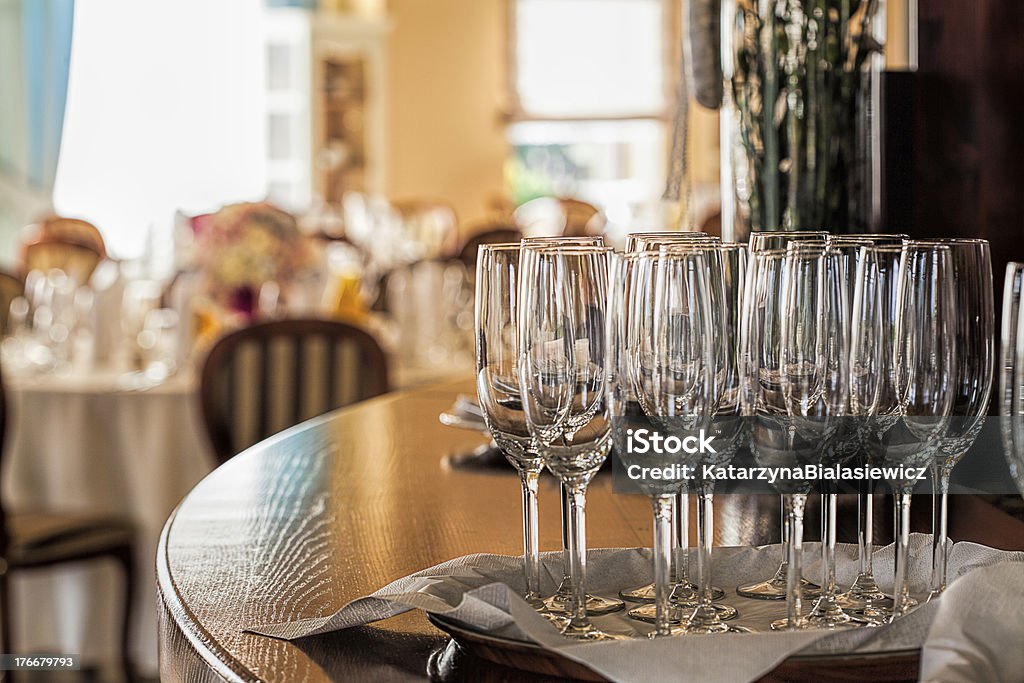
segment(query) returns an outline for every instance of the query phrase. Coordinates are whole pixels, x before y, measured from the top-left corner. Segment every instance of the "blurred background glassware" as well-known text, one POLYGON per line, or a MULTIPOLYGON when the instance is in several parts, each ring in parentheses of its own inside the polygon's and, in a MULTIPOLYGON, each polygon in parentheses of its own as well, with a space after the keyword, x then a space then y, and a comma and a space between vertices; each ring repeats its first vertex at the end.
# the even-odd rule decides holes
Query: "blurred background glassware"
POLYGON ((137 344, 141 352, 141 371, 149 386, 159 384, 175 374, 178 368, 178 333, 179 317, 177 312, 168 308, 160 308, 147 311, 143 328, 137 337, 137 344))
POLYGON ((992 389, 995 359, 993 286, 990 249, 987 239, 950 239, 920 240, 916 244, 941 245, 950 249, 955 285, 955 349, 956 365, 955 392, 951 417, 940 445, 931 464, 933 488, 931 597, 940 595, 945 589, 947 581, 947 501, 950 477, 953 469, 970 449, 984 426, 992 389))
MULTIPOLYGON (((829 233, 807 231, 781 232, 751 232, 748 240, 749 264, 744 291, 741 323, 739 327, 741 394, 741 404, 746 406, 744 415, 755 416, 756 394, 759 389, 758 370, 751 366, 751 355, 754 350, 752 332, 763 333, 754 326, 765 323, 765 315, 777 317, 778 312, 764 310, 773 300, 764 293, 758 296, 754 289, 759 267, 775 267, 775 260, 757 260, 758 254, 769 251, 782 251, 792 242, 804 242, 825 246, 829 233)), ((781 600, 786 598, 787 567, 789 532, 785 502, 782 498, 780 509, 782 552, 782 559, 774 575, 766 579, 739 586, 736 591, 740 596, 758 599, 781 600)), ((804 597, 816 597, 818 587, 810 581, 801 578, 804 597)))
POLYGON ((529 429, 520 396, 517 306, 520 251, 518 244, 480 245, 477 263, 475 323, 476 337, 476 381, 479 406, 490 434, 519 474, 522 490, 525 592, 524 599, 535 608, 544 609, 540 594, 540 567, 537 494, 539 477, 544 464, 529 429))
POLYGON ((145 330, 147 317, 150 312, 160 308, 162 289, 159 282, 153 280, 141 279, 127 282, 124 289, 121 311, 121 321, 122 341, 117 365, 125 372, 139 372, 145 369, 145 349, 140 343, 139 335, 145 330))
POLYGON ((602 247, 574 247, 559 249, 522 249, 517 316, 520 359, 519 368, 521 399, 529 428, 546 468, 565 485, 569 495, 569 528, 571 611, 562 635, 579 640, 602 640, 616 638, 595 627, 588 619, 585 586, 586 558, 585 521, 585 497, 587 487, 611 449, 610 418, 605 394, 608 267, 610 250, 602 247))

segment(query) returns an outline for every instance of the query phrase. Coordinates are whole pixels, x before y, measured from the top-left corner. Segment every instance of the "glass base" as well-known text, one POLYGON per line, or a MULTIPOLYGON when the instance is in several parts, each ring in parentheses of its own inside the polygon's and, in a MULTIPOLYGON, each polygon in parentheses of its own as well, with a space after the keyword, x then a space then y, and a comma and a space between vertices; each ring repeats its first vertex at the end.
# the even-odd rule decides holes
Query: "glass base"
POLYGON ((524 601, 534 609, 539 612, 545 611, 546 607, 542 598, 538 595, 534 593, 529 593, 523 596, 524 601))
POLYGON ((575 624, 570 620, 561 631, 561 635, 570 639, 590 642, 616 640, 627 640, 627 636, 607 633, 592 625, 589 621, 582 624, 575 624))
MULTIPOLYGON (((786 600, 786 574, 788 564, 782 563, 773 578, 767 580, 740 586, 736 590, 738 595, 749 598, 765 600, 786 600)), ((814 599, 820 596, 820 587, 804 578, 801 578, 801 594, 803 599, 814 599)))
POLYGON ((539 611, 540 615, 553 625, 557 630, 562 631, 568 625, 570 620, 568 616, 555 614, 545 611, 539 611))
POLYGON ((895 615, 893 611, 894 604, 890 603, 890 606, 873 605, 863 610, 862 615, 864 619, 873 624, 882 624, 891 622, 897 616, 902 616, 908 613, 918 606, 918 601, 912 597, 908 597, 904 604, 904 610, 903 615, 895 615))
POLYGON ((863 620, 856 619, 842 610, 838 605, 834 597, 830 598, 822 596, 816 602, 805 620, 808 628, 825 629, 852 628, 866 625, 863 620))
MULTIPOLYGON (((680 624, 689 620, 695 609, 696 604, 670 604, 669 609, 669 624, 680 624)), ((655 623, 656 605, 649 603, 632 608, 627 611, 627 616, 638 621, 649 623, 655 623)), ((731 606, 719 604, 712 604, 718 615, 719 620, 725 621, 735 619, 738 615, 737 610, 731 606)))
MULTIPOLYGON (((599 616, 619 611, 625 608, 625 604, 622 600, 606 598, 588 594, 586 598, 586 610, 589 616, 599 616)), ((571 604, 571 596, 560 588, 559 592, 543 601, 543 607, 547 612, 558 615, 567 615, 572 613, 571 604)))
POLYGON ((891 598, 880 590, 872 574, 859 574, 849 591, 836 597, 836 603, 841 609, 857 612, 861 612, 870 607, 879 607, 891 609, 893 602, 891 598))
MULTIPOLYGON (((654 603, 655 599, 655 585, 651 583, 646 585, 630 589, 625 589, 619 592, 619 597, 630 602, 654 603)), ((677 584, 673 589, 672 597, 681 596, 683 602, 695 602, 697 588, 695 584, 688 581, 682 584, 677 584)), ((725 592, 720 588, 712 586, 712 600, 720 600, 725 596, 725 592)))
POLYGON ((734 625, 718 622, 710 625, 690 624, 686 624, 680 627, 683 634, 696 635, 705 635, 721 633, 754 633, 754 630, 743 626, 734 625))
POLYGON ((771 622, 770 627, 774 631, 803 630, 809 628, 806 617, 800 617, 792 629, 790 628, 789 619, 787 618, 778 619, 771 622))

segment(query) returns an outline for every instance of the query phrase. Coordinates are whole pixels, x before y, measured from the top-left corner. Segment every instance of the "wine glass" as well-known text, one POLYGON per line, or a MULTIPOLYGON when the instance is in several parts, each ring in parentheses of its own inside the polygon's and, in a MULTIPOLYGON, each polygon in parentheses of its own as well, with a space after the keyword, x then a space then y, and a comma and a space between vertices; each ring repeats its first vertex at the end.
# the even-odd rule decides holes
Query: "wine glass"
MULTIPOLYGON (((678 264, 674 260, 692 252, 703 253, 707 260, 711 330, 713 341, 713 389, 715 398, 710 405, 711 420, 706 421, 708 432, 716 443, 714 452, 698 453, 699 466, 727 466, 746 440, 746 433, 739 397, 740 386, 738 332, 748 253, 744 245, 711 243, 688 247, 666 246, 662 248, 662 260, 678 269, 678 264)), ((751 632, 746 628, 724 623, 737 616, 735 608, 713 603, 716 591, 711 584, 714 512, 713 507, 714 480, 702 479, 698 483, 697 508, 698 584, 697 603, 684 628, 686 633, 705 634, 732 632, 751 632)), ((679 354, 671 344, 668 348, 670 357, 678 358, 679 354)), ((666 271, 666 280, 672 271, 666 271)), ((718 590, 719 598, 725 593, 718 590)))
MULTIPOLYGON (((687 486, 685 481, 672 504, 672 533, 675 544, 673 555, 673 599, 677 601, 692 601, 697 595, 697 587, 688 580, 689 512, 687 486)), ((626 254, 646 252, 658 253, 663 246, 682 244, 719 244, 721 239, 700 232, 661 231, 657 232, 639 232, 627 234, 626 254)), ((618 595, 625 600, 652 603, 655 598, 655 584, 651 583, 643 586, 621 590, 618 595)), ((637 608, 630 611, 632 616, 644 620, 654 620, 653 609, 637 608)), ((718 588, 712 588, 716 600, 724 596, 724 591, 718 588)), ((648 278, 648 296, 653 296, 653 278, 648 278)), ((653 261, 649 263, 653 268, 657 263, 653 261)))
POLYGON ((916 480, 909 473, 930 462, 935 455, 947 428, 956 393, 956 325, 952 254, 948 246, 908 242, 902 249, 897 277, 895 302, 892 308, 892 336, 875 335, 876 353, 884 359, 882 364, 891 368, 894 392, 877 392, 873 415, 899 416, 877 441, 875 457, 883 467, 905 466, 906 475, 892 478, 896 501, 896 553, 893 603, 892 610, 875 605, 864 610, 865 616, 878 621, 890 621, 907 613, 915 603, 910 595, 907 574, 909 531, 910 495, 916 480))
POLYGON ((710 236, 703 232, 659 231, 661 232, 637 232, 628 234, 625 246, 625 253, 634 253, 646 251, 659 251, 661 246, 666 244, 711 241, 716 241, 720 242, 720 238, 710 236))
POLYGON ((922 245, 942 245, 950 250, 955 281, 955 308, 957 315, 955 320, 956 370, 952 416, 931 466, 933 484, 932 549, 932 569, 930 597, 936 597, 944 591, 947 583, 947 500, 950 476, 953 469, 975 442, 984 424, 992 388, 994 369, 994 308, 990 250, 988 240, 952 238, 918 241, 922 245))
MULTIPOLYGON (((639 313, 637 292, 643 290, 651 272, 655 255, 648 253, 629 253, 613 258, 612 282, 608 304, 609 338, 607 388, 615 448, 622 465, 628 469, 634 467, 662 468, 680 464, 681 459, 663 450, 647 449, 645 453, 631 447, 632 433, 644 430, 651 432, 658 429, 641 408, 633 387, 632 352, 631 343, 635 343, 635 334, 631 335, 634 316, 639 313)), ((645 478, 637 481, 640 490, 650 497, 654 519, 653 563, 655 580, 652 585, 654 636, 665 636, 680 632, 670 627, 673 621, 678 623, 679 618, 672 619, 669 602, 673 544, 673 501, 685 483, 680 479, 655 479, 645 478)))
POLYGON ((1000 416, 1015 416, 1019 414, 1019 385, 1016 381, 1016 355, 1019 344, 1021 303, 1024 292, 1024 263, 1010 262, 1006 267, 1002 305, 1000 369, 999 383, 1000 409, 1000 416))
MULTIPOLYGON (((713 341, 713 387, 716 399, 708 403, 708 415, 703 418, 703 428, 713 437, 715 452, 696 453, 688 463, 694 467, 726 465, 735 455, 745 438, 745 429, 739 413, 737 336, 735 332, 739 321, 739 302, 743 287, 747 252, 744 245, 704 243, 662 245, 659 257, 644 252, 640 264, 649 264, 647 269, 637 269, 637 273, 651 281, 655 272, 660 273, 663 264, 679 270, 678 260, 690 254, 703 255, 707 274, 711 324, 706 333, 713 341)), ((710 585, 711 561, 711 545, 713 538, 713 482, 698 480, 698 576, 705 576, 708 591, 689 583, 683 571, 685 563, 680 561, 676 584, 671 597, 670 622, 685 622, 682 631, 696 633, 740 632, 746 629, 721 623, 738 615, 734 607, 713 602, 724 596, 724 591, 710 585)), ((655 322, 666 315, 666 308, 656 308, 653 287, 644 288, 641 277, 629 301, 634 309, 631 319, 632 338, 628 344, 637 385, 648 385, 647 394, 653 392, 652 368, 657 366, 656 358, 664 358, 667 353, 658 351, 659 336, 655 322)), ((639 620, 653 622, 656 616, 654 605, 649 604, 629 609, 628 616, 639 620)), ((683 355, 681 351, 668 352, 669 360, 677 363, 683 355)), ((658 403, 649 397, 646 401, 648 412, 658 403)), ((678 418, 672 418, 669 427, 679 427, 678 418)), ((664 416, 652 415, 651 420, 665 420, 664 416)))
MULTIPOLYGON (((879 589, 873 574, 873 560, 874 488, 872 480, 864 479, 859 482, 858 503, 858 573, 850 589, 836 598, 836 604, 843 609, 860 611, 873 602, 888 601, 888 597, 879 589)), ((881 246, 900 247, 908 237, 902 234, 875 234, 830 236, 828 242, 829 248, 838 252, 842 255, 849 278, 849 296, 852 312, 858 272, 863 247, 881 246)), ((854 418, 848 425, 854 433, 850 435, 851 446, 861 449, 863 440, 863 430, 866 426, 864 420, 854 418)))
POLYGON ((519 473, 522 490, 525 592, 524 599, 536 609, 544 609, 540 596, 540 567, 538 525, 538 483, 543 464, 527 425, 520 396, 518 369, 517 298, 517 281, 520 275, 520 248, 518 244, 480 245, 478 250, 475 309, 477 394, 482 414, 489 431, 504 455, 519 473))
MULTIPOLYGON (((840 464, 850 457, 849 444, 851 437, 845 417, 848 407, 849 306, 846 256, 841 251, 796 243, 789 245, 784 265, 782 304, 786 312, 781 321, 780 385, 791 432, 790 446, 801 445, 793 451, 807 453, 816 463, 831 466, 840 464)), ((822 591, 807 617, 800 615, 800 593, 797 589, 802 540, 795 530, 802 529, 802 520, 791 518, 787 618, 771 624, 775 629, 829 628, 852 625, 850 617, 836 603, 835 559, 836 529, 836 492, 826 487, 822 501, 822 591)), ((805 494, 796 492, 791 494, 789 510, 799 518, 804 505, 794 498, 805 494)))
MULTIPOLYGON (((750 367, 751 333, 757 331, 754 327, 756 320, 764 315, 763 307, 770 302, 764 295, 758 299, 753 293, 757 267, 756 254, 769 251, 782 252, 791 243, 795 242, 825 245, 829 236, 827 232, 820 231, 770 232, 754 232, 750 233, 748 242, 751 264, 747 274, 742 310, 742 322, 739 329, 741 356, 740 374, 743 379, 741 386, 744 393, 757 387, 754 375, 755 369, 750 367)), ((785 501, 783 498, 781 508, 782 560, 774 575, 768 579, 739 586, 736 591, 740 596, 757 599, 782 600, 786 598, 788 544, 790 533, 787 524, 788 519, 785 501)), ((808 580, 800 578, 804 596, 813 597, 817 595, 817 586, 808 580)), ((753 405, 753 396, 741 396, 741 400, 748 405, 753 405)), ((770 268, 769 260, 761 263, 770 268)))
POLYGON ((1000 423, 1005 454, 1011 475, 1022 495, 1024 495, 1024 423, 1022 405, 1021 380, 1024 380, 1024 343, 1021 335, 1024 318, 1021 314, 1021 300, 1024 293, 1024 263, 1010 262, 1007 266, 1004 281, 1004 289, 1002 310, 999 389, 1000 393, 1000 423))
POLYGON ((522 274, 518 283, 519 386, 527 424, 547 469, 565 485, 569 495, 570 613, 562 634, 570 638, 589 641, 615 638, 589 623, 585 587, 586 553, 585 528, 585 498, 587 486, 608 455, 611 446, 610 421, 605 391, 606 319, 609 250, 601 247, 571 247, 554 249, 522 249, 521 256, 522 274))
MULTIPOLYGON (((554 614, 565 615, 569 614, 571 609, 571 590, 569 572, 570 559, 569 552, 569 497, 565 486, 560 483, 561 523, 563 550, 563 577, 555 593, 544 601, 547 611, 554 614)), ((527 237, 522 239, 520 243, 522 249, 569 249, 579 247, 604 247, 604 241, 602 236, 580 236, 576 237, 527 237)), ((587 595, 587 612, 592 615, 601 615, 618 611, 624 608, 622 600, 605 598, 600 596, 587 595)))

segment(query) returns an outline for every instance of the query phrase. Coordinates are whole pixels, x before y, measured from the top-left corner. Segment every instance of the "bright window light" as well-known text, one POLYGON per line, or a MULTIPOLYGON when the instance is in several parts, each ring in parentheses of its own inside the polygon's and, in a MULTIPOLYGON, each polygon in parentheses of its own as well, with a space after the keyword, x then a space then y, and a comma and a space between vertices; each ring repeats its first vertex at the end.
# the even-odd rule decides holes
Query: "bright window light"
POLYGON ((664 0, 516 0, 516 85, 521 106, 528 116, 579 116, 587 118, 602 116, 662 115, 666 105, 664 63, 666 47, 664 43, 664 0))
POLYGON ((100 228, 113 255, 127 259, 142 254, 149 230, 170 231, 175 211, 206 212, 228 202, 260 199, 266 194, 263 0, 143 2, 136 0, 76 0, 68 97, 61 153, 54 190, 54 206, 60 214, 87 218, 100 228))

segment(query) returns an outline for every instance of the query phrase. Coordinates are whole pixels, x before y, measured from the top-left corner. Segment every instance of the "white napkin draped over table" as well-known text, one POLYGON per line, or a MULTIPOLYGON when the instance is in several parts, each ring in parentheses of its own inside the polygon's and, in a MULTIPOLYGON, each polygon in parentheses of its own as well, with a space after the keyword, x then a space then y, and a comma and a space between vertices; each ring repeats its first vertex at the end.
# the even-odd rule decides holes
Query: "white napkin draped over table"
MULTIPOLYGON (((773 572, 780 558, 780 546, 715 548, 714 584, 727 588, 726 602, 741 612, 735 623, 753 627, 759 633, 625 640, 583 644, 566 639, 519 597, 523 586, 521 558, 482 554, 464 556, 399 579, 369 596, 352 601, 336 613, 274 624, 251 624, 246 631, 289 640, 329 632, 377 621, 416 608, 452 619, 495 636, 531 641, 568 657, 615 681, 678 680, 754 680, 793 655, 880 652, 923 648, 922 675, 928 680, 976 680, 983 671, 985 680, 1024 680, 1024 611, 1019 608, 1024 591, 1024 553, 1001 551, 963 541, 952 546, 949 563, 950 588, 941 599, 924 604, 909 615, 888 626, 834 631, 770 632, 769 621, 784 614, 784 602, 739 598, 732 587, 773 572)), ((588 554, 588 592, 614 596, 619 589, 650 582, 651 564, 649 549, 597 549, 588 554)), ((925 591, 930 570, 930 536, 914 534, 911 539, 910 577, 912 589, 925 591)), ((649 632, 649 626, 628 619, 622 612, 592 619, 605 631, 635 635, 649 632)), ((841 545, 836 549, 839 585, 848 587, 856 572, 856 546, 841 545)), ((562 552, 544 553, 542 591, 553 592, 562 573, 562 552)), ((893 546, 877 549, 873 566, 884 591, 892 588, 893 546)), ((804 576, 820 576, 820 544, 806 543, 804 576)))

